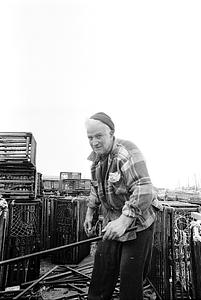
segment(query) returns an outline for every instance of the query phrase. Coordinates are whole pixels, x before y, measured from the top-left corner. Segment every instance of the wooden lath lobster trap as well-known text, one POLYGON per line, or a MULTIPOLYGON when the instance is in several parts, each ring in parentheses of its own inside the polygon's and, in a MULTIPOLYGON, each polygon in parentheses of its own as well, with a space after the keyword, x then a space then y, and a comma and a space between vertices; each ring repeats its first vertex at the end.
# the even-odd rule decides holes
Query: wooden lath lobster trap
POLYGON ((0 193, 7 199, 14 199, 18 198, 22 200, 22 198, 27 199, 33 199, 36 197, 37 185, 36 160, 36 142, 32 134, 28 132, 1 132, 0 135, 0 193))
POLYGON ((8 166, 2 165, 0 167, 0 193, 4 195, 6 198, 15 199, 16 199, 16 197, 20 196, 20 198, 24 197, 28 199, 29 198, 34 198, 36 193, 36 169, 33 167, 27 167, 21 164, 21 165, 16 164, 14 165, 6 165, 8 166))
MULTIPOLYGON (((56 197, 51 199, 52 203, 51 207, 52 209, 50 213, 52 214, 51 219, 54 223, 52 227, 53 228, 52 237, 51 235, 52 243, 51 241, 52 247, 63 245, 83 240, 87 238, 83 225, 86 213, 87 207, 87 198, 83 196, 77 197, 56 197)), ((65 251, 61 251, 57 253, 51 258, 54 263, 77 263, 81 261, 85 257, 89 254, 90 250, 90 244, 85 244, 79 247, 74 247, 70 249, 65 251)))
POLYGON ((199 213, 192 213, 193 220, 191 224, 191 247, 192 259, 193 279, 194 295, 194 299, 201 299, 201 251, 201 214, 199 213))
POLYGON ((197 205, 175 201, 163 202, 163 210, 157 213, 157 217, 154 241, 151 269, 149 276, 149 280, 155 289, 159 299, 169 300, 174 299, 193 299, 194 290, 192 283, 193 277, 192 272, 190 239, 191 241, 191 231, 190 226, 192 219, 191 212, 199 211, 199 206, 197 205))
POLYGON ((36 162, 36 142, 32 134, 33 133, 23 132, 0 132, 0 163, 10 164, 15 163, 31 164, 31 165, 35 166, 36 162))
MULTIPOLYGON (((6 230, 5 249, 4 247, 3 259, 9 259, 21 256, 39 251, 40 247, 41 216, 41 202, 39 201, 26 202, 21 203, 16 201, 12 201, 9 205, 7 226, 6 230)), ((20 284, 20 283, 35 279, 39 276, 40 268, 40 262, 37 256, 36 258, 26 260, 5 266, 2 271, 3 273, 3 286, 11 286, 20 284)))

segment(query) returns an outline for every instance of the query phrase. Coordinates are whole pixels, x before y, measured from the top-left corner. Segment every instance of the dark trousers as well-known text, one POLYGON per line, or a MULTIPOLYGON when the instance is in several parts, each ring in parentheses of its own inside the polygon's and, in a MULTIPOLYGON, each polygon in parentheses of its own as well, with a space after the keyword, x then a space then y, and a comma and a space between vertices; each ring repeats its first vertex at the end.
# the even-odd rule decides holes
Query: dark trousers
POLYGON ((154 223, 149 228, 141 232, 137 233, 137 239, 125 242, 120 242, 111 240, 101 241, 99 244, 95 255, 94 266, 88 294, 88 300, 110 300, 114 291, 119 274, 120 276, 120 300, 143 300, 143 282, 145 279, 149 270, 151 259, 153 239, 154 229, 154 223))

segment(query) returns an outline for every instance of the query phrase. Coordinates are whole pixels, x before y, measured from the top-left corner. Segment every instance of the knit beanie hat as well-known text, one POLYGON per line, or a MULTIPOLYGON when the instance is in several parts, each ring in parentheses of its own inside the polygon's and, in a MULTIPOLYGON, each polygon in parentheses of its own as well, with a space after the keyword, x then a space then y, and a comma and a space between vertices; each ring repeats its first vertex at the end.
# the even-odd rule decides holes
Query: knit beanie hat
POLYGON ((112 120, 108 115, 103 112, 99 112, 95 114, 90 117, 90 119, 92 119, 100 121, 108 126, 113 130, 115 130, 115 128, 114 124, 112 120))

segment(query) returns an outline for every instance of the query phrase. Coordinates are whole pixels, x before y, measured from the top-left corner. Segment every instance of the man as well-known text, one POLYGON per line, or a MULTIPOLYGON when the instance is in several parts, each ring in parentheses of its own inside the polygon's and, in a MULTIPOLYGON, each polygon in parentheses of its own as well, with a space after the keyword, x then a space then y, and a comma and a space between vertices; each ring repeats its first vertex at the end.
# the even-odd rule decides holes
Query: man
POLYGON ((92 223, 94 211, 101 205, 101 213, 103 216, 103 230, 104 234, 103 239, 98 245, 95 256, 93 272, 88 294, 88 300, 107 300, 111 299, 119 274, 120 276, 120 300, 143 300, 143 284, 149 269, 152 251, 153 236, 154 230, 155 211, 158 205, 144 159, 139 149, 132 143, 128 141, 116 139, 114 135, 115 127, 111 118, 103 112, 99 112, 90 117, 86 122, 86 126, 88 138, 93 151, 89 158, 92 162, 91 168, 92 182, 91 192, 88 201, 88 207, 85 219, 84 226, 86 233, 89 234, 92 227, 92 223))

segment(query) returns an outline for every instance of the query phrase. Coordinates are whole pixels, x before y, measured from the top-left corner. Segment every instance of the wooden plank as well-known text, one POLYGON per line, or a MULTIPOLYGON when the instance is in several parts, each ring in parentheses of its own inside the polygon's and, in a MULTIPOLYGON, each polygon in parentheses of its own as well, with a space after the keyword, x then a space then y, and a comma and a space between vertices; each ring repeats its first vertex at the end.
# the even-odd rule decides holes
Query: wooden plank
POLYGON ((0 137, 23 137, 32 136, 32 133, 30 132, 0 132, 0 137))
POLYGON ((4 180, 0 179, 0 183, 16 183, 21 185, 26 184, 33 184, 34 183, 33 180, 24 180, 18 179, 19 180, 14 180, 2 179, 4 180))
POLYGON ((22 139, 10 138, 11 139, 6 138, 2 138, 0 135, 0 145, 4 146, 5 145, 11 146, 16 143, 18 145, 20 143, 24 145, 26 145, 26 138, 22 139))
POLYGON ((12 144, 7 144, 3 143, 2 145, 0 142, 0 150, 5 148, 6 149, 13 149, 11 148, 15 149, 18 149, 20 147, 25 149, 27 148, 26 143, 16 143, 14 140, 12 144))

